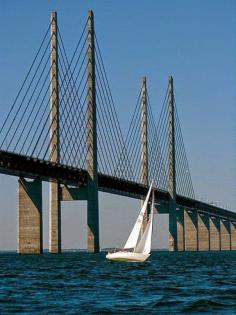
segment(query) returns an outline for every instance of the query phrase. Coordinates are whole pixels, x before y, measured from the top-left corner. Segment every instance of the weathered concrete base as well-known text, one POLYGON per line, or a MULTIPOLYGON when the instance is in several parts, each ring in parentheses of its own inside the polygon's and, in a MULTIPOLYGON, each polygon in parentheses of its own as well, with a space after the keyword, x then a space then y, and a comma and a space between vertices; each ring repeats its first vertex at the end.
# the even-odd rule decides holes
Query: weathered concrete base
POLYGON ((184 210, 184 214, 185 230, 185 251, 197 251, 197 213, 196 211, 184 210))
POLYGON ((236 223, 231 222, 231 250, 236 250, 236 223))
POLYGON ((87 248, 88 252, 93 253, 98 253, 100 249, 99 244, 99 214, 98 195, 98 191, 90 191, 88 190, 87 212, 87 248))
POLYGON ((177 211, 176 209, 177 215, 177 250, 179 251, 183 251, 185 250, 184 231, 184 210, 182 209, 178 209, 177 211))
POLYGON ((169 251, 176 251, 177 249, 177 219, 175 214, 173 215, 169 214, 169 251))
POLYGON ((61 200, 60 183, 50 182, 49 185, 49 252, 52 253, 61 253, 61 203, 60 198, 61 200))
POLYGON ((210 249, 210 236, 209 219, 209 215, 198 213, 198 250, 201 251, 209 251, 210 249))
POLYGON ((221 226, 220 227, 221 247, 221 250, 229 250, 231 249, 231 245, 230 228, 230 221, 221 219, 220 222, 221 226))
POLYGON ((213 251, 219 251, 221 247, 220 243, 220 219, 216 217, 211 217, 209 218, 210 232, 210 250, 213 251))
POLYGON ((27 181, 24 179, 19 179, 18 183, 18 195, 19 199, 18 214, 18 227, 17 248, 17 252, 21 254, 38 254, 42 253, 43 249, 42 234, 42 181, 38 179, 31 181, 27 181))

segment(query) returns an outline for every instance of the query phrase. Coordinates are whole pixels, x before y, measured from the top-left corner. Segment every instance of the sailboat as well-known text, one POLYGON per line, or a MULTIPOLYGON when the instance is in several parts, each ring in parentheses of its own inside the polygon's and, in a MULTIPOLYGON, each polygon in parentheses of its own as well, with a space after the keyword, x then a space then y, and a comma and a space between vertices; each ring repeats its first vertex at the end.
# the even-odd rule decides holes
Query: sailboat
POLYGON ((143 262, 150 256, 151 247, 152 229, 153 223, 154 201, 154 193, 152 199, 151 211, 147 225, 143 234, 141 233, 143 224, 143 220, 145 212, 147 211, 148 205, 149 200, 152 188, 152 183, 151 185, 143 205, 135 223, 133 228, 123 249, 116 249, 109 251, 106 257, 108 260, 117 261, 143 262))

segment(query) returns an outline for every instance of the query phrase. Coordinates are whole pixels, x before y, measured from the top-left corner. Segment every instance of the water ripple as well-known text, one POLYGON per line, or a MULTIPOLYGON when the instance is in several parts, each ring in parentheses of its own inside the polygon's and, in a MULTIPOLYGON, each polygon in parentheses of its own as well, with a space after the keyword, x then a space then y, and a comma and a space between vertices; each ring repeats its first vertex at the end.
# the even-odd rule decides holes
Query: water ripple
POLYGON ((236 253, 180 253, 154 252, 146 263, 141 264, 135 263, 112 263, 105 260, 105 253, 94 255, 81 252, 75 252, 58 255, 22 256, 11 253, 0 253, 0 314, 84 314, 181 314, 185 313, 196 314, 236 314, 236 253))

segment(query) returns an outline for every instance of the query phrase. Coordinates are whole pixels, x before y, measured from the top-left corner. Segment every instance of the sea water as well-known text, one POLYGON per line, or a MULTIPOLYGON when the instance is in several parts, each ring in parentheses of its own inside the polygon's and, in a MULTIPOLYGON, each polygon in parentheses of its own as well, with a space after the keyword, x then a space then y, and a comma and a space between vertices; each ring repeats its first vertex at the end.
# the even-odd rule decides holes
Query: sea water
POLYGON ((185 313, 198 314, 236 314, 236 252, 187 253, 172 253, 155 251, 146 263, 120 263, 110 262, 105 259, 105 252, 98 254, 88 254, 84 252, 74 252, 55 255, 45 254, 37 256, 29 255, 18 255, 14 253, 0 253, 0 314, 139 314, 181 314, 185 313))

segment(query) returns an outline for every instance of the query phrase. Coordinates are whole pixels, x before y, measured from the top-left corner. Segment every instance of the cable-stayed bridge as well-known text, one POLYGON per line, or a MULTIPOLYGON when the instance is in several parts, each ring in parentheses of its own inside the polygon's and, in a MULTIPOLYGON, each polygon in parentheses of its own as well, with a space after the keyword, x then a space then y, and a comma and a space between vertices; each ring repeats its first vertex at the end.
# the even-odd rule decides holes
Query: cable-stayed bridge
POLYGON ((125 138, 120 126, 97 36, 94 27, 94 19, 93 12, 89 10, 86 22, 71 59, 68 57, 61 32, 57 22, 57 12, 52 12, 50 23, 21 87, 0 128, 0 173, 19 176, 18 237, 18 253, 42 253, 42 181, 48 181, 50 190, 49 211, 49 251, 53 253, 61 252, 61 201, 78 200, 87 200, 87 245, 89 253, 99 251, 99 204, 98 191, 138 198, 142 201, 146 194, 151 181, 154 181, 156 211, 160 214, 165 213, 169 214, 169 249, 173 251, 204 250, 236 250, 236 213, 196 200, 179 120, 175 98, 173 78, 169 77, 165 96, 159 120, 155 121, 150 102, 146 79, 142 77, 140 90, 128 132, 125 138))

